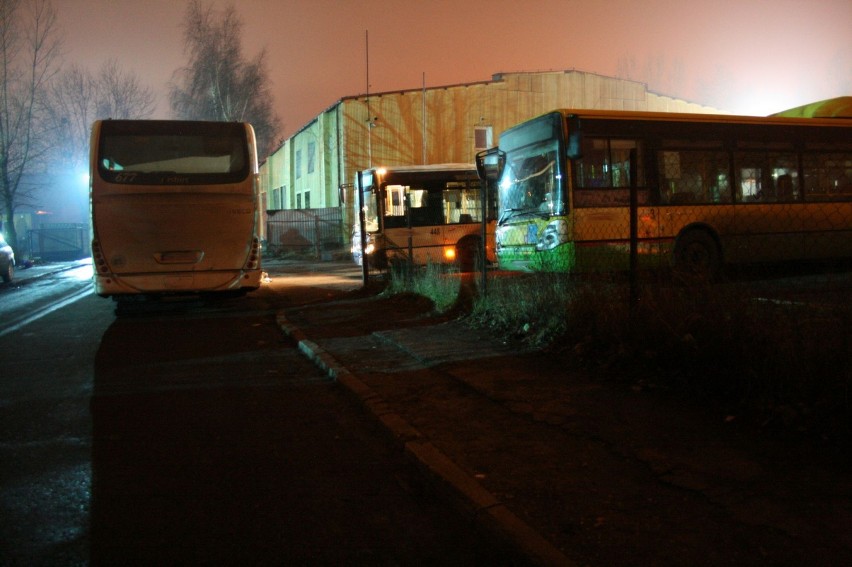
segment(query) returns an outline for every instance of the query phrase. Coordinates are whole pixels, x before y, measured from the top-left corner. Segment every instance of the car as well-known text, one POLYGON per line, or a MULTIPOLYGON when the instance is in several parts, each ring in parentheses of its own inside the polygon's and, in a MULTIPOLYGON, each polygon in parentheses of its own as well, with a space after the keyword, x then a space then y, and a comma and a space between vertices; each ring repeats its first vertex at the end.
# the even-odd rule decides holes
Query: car
POLYGON ((11 282, 14 277, 15 258, 13 249, 7 243, 2 233, 0 233, 0 277, 2 277, 3 282, 11 282))

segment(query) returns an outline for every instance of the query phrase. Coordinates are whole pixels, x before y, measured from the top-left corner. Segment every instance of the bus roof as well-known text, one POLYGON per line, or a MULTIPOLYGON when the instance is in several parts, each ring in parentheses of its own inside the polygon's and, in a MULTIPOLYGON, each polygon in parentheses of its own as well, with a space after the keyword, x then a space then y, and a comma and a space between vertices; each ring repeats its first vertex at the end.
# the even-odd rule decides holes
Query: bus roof
POLYGON ((842 117, 833 118, 817 117, 809 118, 773 115, 768 117, 739 115, 687 113, 676 113, 641 111, 629 111, 586 109, 559 109, 554 111, 567 115, 572 115, 579 118, 623 120, 625 119, 655 121, 710 123, 731 123, 768 125, 772 124, 785 125, 822 126, 852 126, 852 118, 842 117))

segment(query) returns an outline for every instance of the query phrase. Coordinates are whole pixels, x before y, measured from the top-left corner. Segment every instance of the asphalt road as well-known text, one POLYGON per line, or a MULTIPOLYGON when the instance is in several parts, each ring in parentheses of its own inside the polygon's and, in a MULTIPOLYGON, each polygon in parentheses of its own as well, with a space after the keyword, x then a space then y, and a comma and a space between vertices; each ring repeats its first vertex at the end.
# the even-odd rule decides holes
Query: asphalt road
POLYGON ((461 565, 514 563, 501 543, 482 533, 436 495, 433 488, 350 396, 303 357, 275 323, 277 309, 334 295, 351 284, 277 279, 272 280, 250 297, 213 304, 177 304, 151 312, 117 319, 110 301, 87 294, 0 336, 0 565, 157 564, 278 564, 461 565))

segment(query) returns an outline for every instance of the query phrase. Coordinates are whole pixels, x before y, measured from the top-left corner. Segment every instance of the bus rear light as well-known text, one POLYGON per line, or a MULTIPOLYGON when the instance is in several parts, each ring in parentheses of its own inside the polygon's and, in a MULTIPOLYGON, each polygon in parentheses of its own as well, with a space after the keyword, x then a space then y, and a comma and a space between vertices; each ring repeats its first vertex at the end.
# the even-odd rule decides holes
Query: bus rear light
POLYGON ((106 261, 104 257, 98 241, 97 240, 93 240, 91 245, 93 262, 95 264, 96 268, 99 273, 108 273, 109 269, 106 261))
POLYGON ((444 256, 445 260, 451 262, 455 260, 456 256, 456 251, 454 247, 448 247, 444 249, 444 256))
POLYGON ((257 238, 253 238, 250 252, 248 258, 246 262, 246 268, 253 270, 259 268, 260 250, 260 243, 257 238))

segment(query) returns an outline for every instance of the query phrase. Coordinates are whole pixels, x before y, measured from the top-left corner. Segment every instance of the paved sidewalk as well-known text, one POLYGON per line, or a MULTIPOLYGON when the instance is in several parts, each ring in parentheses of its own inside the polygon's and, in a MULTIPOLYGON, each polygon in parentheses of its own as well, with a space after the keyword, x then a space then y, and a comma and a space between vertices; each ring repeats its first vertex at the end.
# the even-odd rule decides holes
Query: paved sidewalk
POLYGON ((301 350, 356 395, 370 412, 385 425, 404 451, 416 459, 477 520, 503 533, 534 561, 544 565, 852 565, 852 480, 847 459, 798 442, 785 441, 703 407, 601 372, 591 373, 572 361, 569 348, 560 354, 520 351, 468 326, 464 321, 431 316, 431 303, 414 296, 379 297, 357 292, 349 297, 286 310, 278 316, 282 328, 300 343, 301 350))

